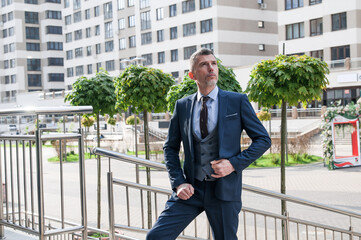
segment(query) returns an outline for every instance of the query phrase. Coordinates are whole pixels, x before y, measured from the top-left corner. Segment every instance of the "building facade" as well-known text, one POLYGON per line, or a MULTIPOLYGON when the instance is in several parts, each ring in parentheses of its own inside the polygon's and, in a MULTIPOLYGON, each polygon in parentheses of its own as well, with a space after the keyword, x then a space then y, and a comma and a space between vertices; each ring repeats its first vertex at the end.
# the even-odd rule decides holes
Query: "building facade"
POLYGON ((333 0, 278 0, 279 47, 279 53, 283 52, 288 55, 297 54, 306 54, 311 56, 320 58, 328 63, 331 72, 328 77, 330 84, 324 92, 322 96, 322 101, 312 103, 309 107, 320 107, 323 105, 331 105, 340 100, 343 105, 352 102, 356 102, 360 96, 361 86, 361 4, 360 0, 349 0, 345 1, 333 0))

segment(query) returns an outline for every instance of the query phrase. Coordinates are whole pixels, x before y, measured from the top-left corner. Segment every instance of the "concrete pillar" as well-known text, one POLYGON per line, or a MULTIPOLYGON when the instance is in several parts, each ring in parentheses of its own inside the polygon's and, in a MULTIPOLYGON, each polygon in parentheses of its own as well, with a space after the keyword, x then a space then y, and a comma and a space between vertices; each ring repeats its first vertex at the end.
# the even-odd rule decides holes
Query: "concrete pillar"
POLYGON ((121 117, 119 113, 117 113, 116 116, 116 120, 117 122, 121 121, 121 117))
POLYGON ((327 106, 322 106, 321 109, 321 116, 323 116, 327 110, 327 106))
POLYGON ((170 120, 170 115, 168 111, 165 113, 165 120, 170 120))
POLYGON ((345 68, 346 70, 350 70, 351 66, 350 58, 349 57, 345 59, 345 68))
POLYGON ((122 117, 125 124, 126 119, 125 118, 125 113, 122 113, 122 117))
POLYGON ((298 117, 297 107, 292 107, 292 119, 297 119, 298 117))

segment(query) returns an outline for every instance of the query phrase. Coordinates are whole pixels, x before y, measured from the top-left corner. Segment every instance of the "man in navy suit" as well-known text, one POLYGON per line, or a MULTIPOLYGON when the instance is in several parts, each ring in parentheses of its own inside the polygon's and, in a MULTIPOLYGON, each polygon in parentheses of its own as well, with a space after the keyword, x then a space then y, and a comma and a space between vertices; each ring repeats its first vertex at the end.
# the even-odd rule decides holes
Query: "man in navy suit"
POLYGON ((177 101, 171 121, 167 140, 164 145, 165 161, 173 191, 172 197, 167 201, 165 209, 161 214, 153 227, 147 235, 147 240, 167 240, 176 239, 188 224, 202 212, 205 211, 211 226, 215 240, 235 240, 238 226, 238 216, 242 206, 241 200, 242 182, 242 171, 265 152, 271 146, 271 141, 267 132, 257 117, 246 95, 238 93, 224 91, 218 88, 216 84, 218 80, 218 70, 217 61, 211 50, 202 48, 191 56, 189 77, 197 83, 198 92, 177 101), (240 139, 243 129, 252 140, 252 143, 248 149, 241 152, 240 145, 240 139), (180 162, 179 153, 181 142, 183 143, 185 157, 183 169, 180 162))

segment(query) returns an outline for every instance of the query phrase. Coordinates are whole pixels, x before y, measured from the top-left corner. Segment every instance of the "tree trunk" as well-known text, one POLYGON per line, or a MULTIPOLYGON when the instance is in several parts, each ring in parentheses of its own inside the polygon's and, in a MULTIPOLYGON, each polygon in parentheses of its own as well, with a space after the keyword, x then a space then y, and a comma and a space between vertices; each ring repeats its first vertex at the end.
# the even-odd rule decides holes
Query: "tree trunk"
MULTIPOLYGON (((150 160, 149 141, 149 133, 148 118, 147 114, 148 114, 147 110, 144 110, 143 112, 144 124, 144 139, 145 149, 146 159, 150 160)), ((147 192, 147 196, 148 216, 148 228, 151 229, 152 225, 152 221, 151 194, 148 190, 147 192)), ((150 186, 151 186, 150 172, 150 168, 148 166, 146 169, 147 185, 150 186)))
MULTIPOLYGON (((100 229, 101 227, 101 164, 100 155, 98 155, 97 158, 97 228, 100 229)), ((100 147, 100 125, 99 114, 98 112, 96 116, 97 122, 97 147, 100 147)))
MULTIPOLYGON (((286 143, 286 131, 287 133, 286 124, 287 119, 286 110, 286 103, 283 99, 282 101, 281 126, 281 192, 282 194, 286 194, 286 184, 285 173, 286 143)), ((286 202, 283 200, 281 200, 281 213, 282 215, 286 215, 286 210, 287 212, 286 206, 286 202)), ((284 220, 282 223, 283 232, 282 230, 283 235, 282 235, 285 240, 287 235, 285 231, 286 226, 284 220)))

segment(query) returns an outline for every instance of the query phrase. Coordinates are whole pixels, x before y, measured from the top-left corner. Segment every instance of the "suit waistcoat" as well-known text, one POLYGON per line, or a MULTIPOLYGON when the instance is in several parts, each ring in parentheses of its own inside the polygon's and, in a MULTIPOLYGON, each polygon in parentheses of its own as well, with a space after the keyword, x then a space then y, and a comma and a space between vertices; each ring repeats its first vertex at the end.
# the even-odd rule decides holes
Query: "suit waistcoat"
POLYGON ((195 163, 195 178, 200 181, 203 181, 206 175, 210 176, 214 180, 211 176, 214 172, 211 166, 210 162, 219 158, 219 154, 218 126, 216 126, 214 130, 205 138, 201 140, 193 131, 193 136, 195 163))

